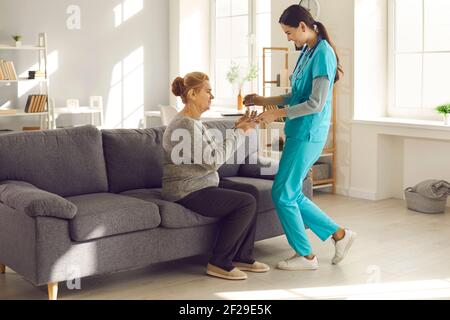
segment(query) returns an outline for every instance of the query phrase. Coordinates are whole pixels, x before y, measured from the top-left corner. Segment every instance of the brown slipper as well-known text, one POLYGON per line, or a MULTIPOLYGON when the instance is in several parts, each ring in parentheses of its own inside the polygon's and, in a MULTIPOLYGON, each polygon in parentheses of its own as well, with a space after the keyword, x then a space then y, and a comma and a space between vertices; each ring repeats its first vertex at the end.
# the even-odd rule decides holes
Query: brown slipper
POLYGON ((256 261, 252 264, 248 264, 239 262, 233 262, 233 266, 234 266, 242 271, 247 271, 251 272, 260 273, 268 272, 270 269, 271 268, 267 265, 263 263, 256 261))
POLYGON ((228 280, 243 280, 247 279, 247 274, 243 272, 237 268, 232 269, 231 271, 227 271, 211 264, 208 264, 206 273, 211 276, 212 276, 228 280))

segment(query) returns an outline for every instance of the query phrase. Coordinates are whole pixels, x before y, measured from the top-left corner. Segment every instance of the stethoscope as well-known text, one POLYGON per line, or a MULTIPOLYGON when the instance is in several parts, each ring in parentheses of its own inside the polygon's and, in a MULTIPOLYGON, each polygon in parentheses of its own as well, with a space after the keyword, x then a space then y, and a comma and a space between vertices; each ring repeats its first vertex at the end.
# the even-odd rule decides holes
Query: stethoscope
POLYGON ((323 39, 319 34, 318 40, 316 44, 312 49, 308 50, 308 47, 306 43, 301 50, 301 53, 299 59, 298 59, 295 67, 294 72, 291 77, 291 83, 292 83, 296 82, 294 81, 300 78, 302 74, 302 72, 306 67, 314 54, 318 46, 323 39), (306 55, 305 61, 303 61, 303 59, 306 55))

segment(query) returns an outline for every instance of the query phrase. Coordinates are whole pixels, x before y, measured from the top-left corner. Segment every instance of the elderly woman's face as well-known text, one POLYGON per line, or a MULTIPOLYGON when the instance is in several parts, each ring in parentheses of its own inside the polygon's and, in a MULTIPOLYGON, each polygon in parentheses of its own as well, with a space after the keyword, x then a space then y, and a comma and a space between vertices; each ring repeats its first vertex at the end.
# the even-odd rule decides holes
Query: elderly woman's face
POLYGON ((211 103, 214 98, 212 94, 212 90, 209 81, 205 81, 200 89, 198 89, 195 93, 192 98, 194 103, 201 111, 202 113, 210 109, 211 103))

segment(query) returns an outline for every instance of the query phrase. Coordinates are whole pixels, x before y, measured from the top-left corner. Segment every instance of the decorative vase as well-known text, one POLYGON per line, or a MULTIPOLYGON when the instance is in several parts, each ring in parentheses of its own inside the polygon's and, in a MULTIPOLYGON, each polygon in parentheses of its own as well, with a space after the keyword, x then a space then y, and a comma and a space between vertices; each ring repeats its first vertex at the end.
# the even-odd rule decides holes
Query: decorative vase
POLYGON ((21 47, 22 43, 21 41, 16 41, 15 43, 15 47, 21 47))
POLYGON ((450 126, 450 114, 444 114, 444 125, 449 126, 450 126))
POLYGON ((238 111, 242 111, 244 108, 243 98, 242 93, 242 88, 241 90, 240 88, 239 93, 237 97, 237 105, 238 111))

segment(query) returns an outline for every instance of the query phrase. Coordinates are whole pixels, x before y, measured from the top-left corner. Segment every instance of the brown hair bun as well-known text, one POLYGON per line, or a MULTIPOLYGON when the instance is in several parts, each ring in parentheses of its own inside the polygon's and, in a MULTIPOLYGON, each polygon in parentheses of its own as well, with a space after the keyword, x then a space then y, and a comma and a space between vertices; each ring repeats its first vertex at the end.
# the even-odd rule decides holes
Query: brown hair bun
POLYGON ((172 86, 172 91, 175 96, 179 97, 183 96, 184 90, 185 92, 184 79, 180 77, 178 77, 173 81, 172 86))
POLYGON ((184 78, 178 77, 173 81, 172 86, 172 91, 175 96, 180 97, 184 103, 188 103, 188 93, 192 90, 196 90, 200 88, 205 81, 209 81, 209 77, 205 74, 201 72, 193 72, 187 74, 184 78))

